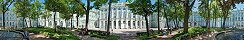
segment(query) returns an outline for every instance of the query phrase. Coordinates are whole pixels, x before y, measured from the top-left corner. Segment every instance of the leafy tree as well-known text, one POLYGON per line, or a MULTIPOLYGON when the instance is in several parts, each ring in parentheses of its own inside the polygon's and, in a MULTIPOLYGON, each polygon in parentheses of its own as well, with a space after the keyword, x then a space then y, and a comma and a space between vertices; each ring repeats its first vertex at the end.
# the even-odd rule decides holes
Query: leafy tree
POLYGON ((50 21, 46 18, 49 18, 51 16, 50 11, 46 10, 42 13, 42 16, 41 17, 45 19, 45 23, 44 21, 45 26, 47 26, 46 23, 47 25, 46 21, 50 21))
MULTIPOLYGON (((86 7, 84 3, 79 0, 76 0, 76 2, 78 2, 82 7, 84 11, 85 9, 86 15, 86 24, 84 29, 86 30, 83 30, 85 34, 87 34, 87 30, 88 30, 87 26, 89 21, 89 10, 93 8, 99 9, 99 7, 100 7, 104 4, 109 3, 109 6, 111 6, 112 1, 113 2, 117 2, 119 0, 85 0, 87 1, 86 4, 87 2, 86 7), (95 2, 93 4, 95 5, 91 6, 90 7, 91 2, 95 2), (111 1, 111 2, 110 3, 110 1, 111 1)), ((110 25, 110 21, 109 23, 110 19, 111 7, 108 8, 110 9, 108 19, 108 24, 106 25, 110 25)), ((105 27, 107 28, 107 34, 109 34, 109 26, 105 27)))
POLYGON ((24 24, 28 25, 27 24, 27 22, 26 19, 28 16, 29 18, 29 14, 31 13, 31 3, 30 2, 32 1, 28 0, 16 0, 16 2, 14 4, 15 10, 14 10, 18 17, 23 17, 23 26, 24 26, 24 24), (26 22, 25 24, 24 22, 26 22))
POLYGON ((15 0, 13 0, 0 0, 0 6, 1 8, 0 9, 3 14, 3 27, 5 30, 5 14, 8 10, 9 12, 10 4, 11 6, 14 1, 15 0))
POLYGON ((111 10, 111 3, 113 2, 117 2, 119 0, 92 0, 90 1, 94 2, 94 6, 97 10, 98 9, 103 5, 107 3, 108 3, 109 8, 107 9, 109 9, 108 14, 107 26, 108 25, 106 28, 107 30, 107 35, 110 35, 110 25, 109 27, 110 23, 110 20, 111 16, 110 18, 111 10))
MULTIPOLYGON (((77 22, 76 21, 77 25, 76 25, 78 28, 78 19, 79 15, 83 15, 84 14, 84 10, 82 9, 82 5, 78 5, 80 4, 78 3, 74 0, 69 0, 68 5, 71 5, 69 6, 69 10, 71 14, 71 15, 72 16, 74 15, 72 14, 77 14, 76 18, 77 22)), ((72 24, 72 22, 73 21, 71 21, 71 26, 72 24)), ((72 29, 73 27, 73 26, 70 28, 72 29)), ((72 17, 71 16, 71 19, 72 19, 72 17)))
POLYGON ((235 8, 235 4, 242 3, 244 2, 244 0, 215 0, 218 1, 219 4, 218 4, 220 7, 222 11, 223 17, 222 29, 223 28, 225 31, 225 26, 226 20, 229 14, 230 14, 230 10, 235 8))
POLYGON ((188 31, 188 21, 190 16, 190 12, 193 10, 191 10, 196 0, 165 0, 168 1, 175 1, 182 2, 184 5, 184 7, 183 7, 185 11, 184 12, 184 19, 183 22, 184 20, 183 25, 184 29, 183 33, 187 33, 188 31))
POLYGON ((198 9, 199 9, 199 12, 200 16, 204 17, 202 18, 206 20, 206 25, 208 29, 208 33, 210 29, 210 19, 211 13, 210 15, 211 8, 210 10, 211 6, 208 6, 212 4, 210 3, 213 1, 209 0, 199 0, 201 3, 198 9))
MULTIPOLYGON (((39 1, 38 0, 34 0, 34 4, 33 2, 31 6, 32 10, 31 8, 30 21, 30 27, 31 25, 31 21, 32 23, 31 19, 33 19, 38 20, 38 19, 40 16, 42 12, 43 7, 39 1)), ((38 24, 38 23, 37 22, 37 24, 38 24)))
POLYGON ((54 23, 55 33, 57 31, 56 22, 55 18, 56 20, 56 14, 57 12, 64 13, 68 10, 65 10, 68 8, 66 2, 68 1, 66 0, 45 0, 45 3, 44 3, 47 10, 54 12, 53 18, 55 19, 53 19, 54 23))
POLYGON ((86 14, 86 19, 84 31, 83 29, 82 32, 83 34, 87 34, 88 33, 87 30, 88 32, 88 28, 89 16, 89 12, 91 8, 90 7, 90 3, 91 1, 90 0, 86 0, 87 2, 86 1, 87 5, 85 8, 85 4, 82 2, 80 1, 82 0, 74 0, 77 2, 81 5, 82 5, 83 10, 85 10, 86 14))
POLYGON ((144 16, 146 22, 147 36, 149 36, 149 32, 148 21, 148 16, 152 14, 155 10, 154 8, 153 10, 154 6, 151 2, 151 0, 147 0, 143 1, 139 0, 134 0, 132 3, 128 4, 129 8, 132 8, 130 10, 135 14, 144 16))
POLYGON ((175 28, 179 27, 179 23, 183 18, 184 14, 183 16, 184 12, 183 14, 183 8, 182 10, 183 6, 183 5, 179 3, 181 1, 166 1, 168 0, 164 1, 165 2, 163 6, 164 10, 163 11, 163 16, 165 17, 166 21, 166 25, 167 27, 171 34, 172 29, 169 29, 170 28, 175 28), (169 22, 173 23, 170 25, 169 26, 170 23, 169 22), (174 27, 173 26, 174 23, 174 27), (172 27, 169 27, 170 26, 172 27))

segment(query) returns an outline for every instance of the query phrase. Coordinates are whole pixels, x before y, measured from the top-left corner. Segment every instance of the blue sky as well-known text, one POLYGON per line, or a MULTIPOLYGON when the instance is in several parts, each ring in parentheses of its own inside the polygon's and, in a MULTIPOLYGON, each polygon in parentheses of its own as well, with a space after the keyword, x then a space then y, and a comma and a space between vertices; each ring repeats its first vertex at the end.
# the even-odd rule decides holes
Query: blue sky
MULTIPOLYGON (((240 9, 244 10, 244 4, 236 4, 236 9, 233 10, 240 9)), ((199 4, 198 3, 200 2, 196 1, 194 5, 195 8, 191 9, 194 11, 197 11, 197 8, 199 4)), ((82 2, 86 4, 86 0, 81 0, 82 2)), ((121 0, 118 2, 125 2, 127 0, 121 0)), ((44 3, 44 0, 40 0, 38 1, 44 3)), ((156 2, 154 0, 151 2, 156 2)), ((93 5, 92 2, 91 5, 93 5)))

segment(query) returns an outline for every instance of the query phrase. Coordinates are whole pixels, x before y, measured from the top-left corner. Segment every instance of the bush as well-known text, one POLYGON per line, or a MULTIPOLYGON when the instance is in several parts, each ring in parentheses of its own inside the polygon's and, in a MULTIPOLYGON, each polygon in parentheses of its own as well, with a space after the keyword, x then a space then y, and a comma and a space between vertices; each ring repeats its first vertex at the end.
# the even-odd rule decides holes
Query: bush
POLYGON ((156 30, 152 31, 154 30, 150 31, 149 36, 147 36, 147 32, 144 32, 136 33, 139 40, 146 40, 152 38, 156 38, 157 36, 155 35, 161 35, 163 33, 160 33, 162 32, 158 33, 159 31, 156 30))
POLYGON ((186 39, 191 38, 199 34, 201 34, 207 32, 207 28, 205 27, 192 27, 188 29, 188 33, 183 33, 177 34, 170 39, 173 40, 188 40, 186 39))
POLYGON ((106 32, 104 31, 91 30, 87 30, 90 31, 88 33, 91 37, 95 37, 107 40, 118 40, 120 38, 118 36, 112 35, 106 35, 106 32))
POLYGON ((58 40, 80 40, 78 36, 76 36, 70 32, 66 29, 61 29, 56 32, 55 33, 54 29, 50 28, 37 28, 31 27, 33 28, 27 28, 28 31, 34 33, 44 34, 45 35, 58 40))

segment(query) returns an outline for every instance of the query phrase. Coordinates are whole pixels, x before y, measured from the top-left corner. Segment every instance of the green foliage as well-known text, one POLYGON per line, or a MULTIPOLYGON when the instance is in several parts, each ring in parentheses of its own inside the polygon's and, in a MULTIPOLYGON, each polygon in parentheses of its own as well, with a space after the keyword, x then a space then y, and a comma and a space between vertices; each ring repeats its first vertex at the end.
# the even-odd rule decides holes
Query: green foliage
POLYGON ((92 37, 95 37, 107 40, 118 40, 120 38, 118 36, 112 35, 106 35, 106 32, 105 31, 101 31, 89 30, 88 34, 92 37))
POLYGON ((39 18, 40 14, 41 15, 43 7, 39 1, 37 0, 35 0, 34 3, 31 4, 31 10, 30 17, 31 19, 35 19, 39 18))
MULTIPOLYGON (((188 33, 183 33, 177 34, 170 39, 171 40, 186 40, 193 37, 198 35, 207 33, 207 28, 205 27, 192 27, 188 29, 188 33)), ((222 31, 224 30, 220 28, 219 28, 210 28, 210 32, 212 32, 219 31, 217 32, 222 31)))
POLYGON ((10 4, 11 6, 14 1, 15 0, 13 0, 0 0, 0 11, 3 12, 4 11, 5 12, 9 10, 10 4))
POLYGON ((61 29, 56 32, 55 33, 54 29, 50 28, 36 28, 32 27, 34 28, 27 28, 28 31, 34 33, 36 33, 43 34, 52 38, 54 38, 58 40, 80 40, 79 37, 73 34, 66 29, 61 29))
POLYGON ((147 40, 151 38, 156 38, 158 34, 159 35, 164 34, 160 32, 161 33, 157 33, 160 31, 154 30, 154 31, 150 31, 150 36, 147 36, 147 33, 145 32, 136 33, 139 40, 147 40))
POLYGON ((132 13, 139 15, 146 16, 150 15, 155 11, 154 6, 156 6, 152 4, 151 1, 152 0, 147 0, 143 1, 139 0, 134 0, 132 3, 128 4, 128 7, 132 9, 129 9, 133 12, 132 13))
POLYGON ((29 17, 29 15, 31 12, 31 1, 29 0, 16 0, 14 4, 15 9, 14 10, 15 14, 16 13, 18 17, 23 17, 24 18, 29 17))

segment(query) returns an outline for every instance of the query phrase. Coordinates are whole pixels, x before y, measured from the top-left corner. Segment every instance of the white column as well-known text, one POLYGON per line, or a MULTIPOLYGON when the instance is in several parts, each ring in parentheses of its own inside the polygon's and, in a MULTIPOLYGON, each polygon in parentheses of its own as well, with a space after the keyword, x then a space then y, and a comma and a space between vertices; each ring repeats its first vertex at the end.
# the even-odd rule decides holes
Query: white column
POLYGON ((114 29, 114 21, 111 21, 110 26, 111 24, 111 29, 114 29))
POLYGON ((123 20, 121 20, 120 23, 121 23, 120 26, 121 29, 124 29, 124 25, 121 24, 123 24, 123 20))
POLYGON ((133 26, 133 20, 131 20, 130 23, 131 24, 130 27, 132 30, 133 26))
POLYGON ((102 21, 99 20, 99 26, 97 27, 101 28, 102 26, 102 21))
POLYGON ((118 24, 118 20, 116 20, 116 25, 115 26, 117 30, 119 28, 118 24))
POLYGON ((121 10, 121 18, 124 18, 124 11, 122 7, 121 10))

